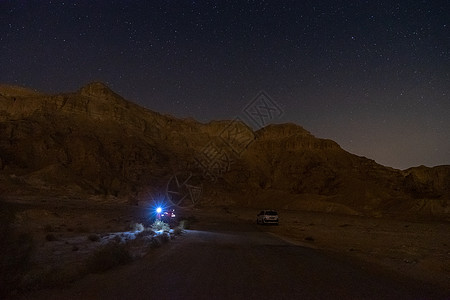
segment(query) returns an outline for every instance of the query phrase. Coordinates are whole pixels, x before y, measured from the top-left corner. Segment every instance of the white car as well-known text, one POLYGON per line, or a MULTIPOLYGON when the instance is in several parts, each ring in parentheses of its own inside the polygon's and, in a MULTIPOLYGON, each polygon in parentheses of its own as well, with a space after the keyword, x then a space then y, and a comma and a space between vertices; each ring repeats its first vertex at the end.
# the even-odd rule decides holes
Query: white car
POLYGON ((257 224, 274 224, 278 225, 279 221, 278 213, 274 210, 262 210, 257 216, 257 224))

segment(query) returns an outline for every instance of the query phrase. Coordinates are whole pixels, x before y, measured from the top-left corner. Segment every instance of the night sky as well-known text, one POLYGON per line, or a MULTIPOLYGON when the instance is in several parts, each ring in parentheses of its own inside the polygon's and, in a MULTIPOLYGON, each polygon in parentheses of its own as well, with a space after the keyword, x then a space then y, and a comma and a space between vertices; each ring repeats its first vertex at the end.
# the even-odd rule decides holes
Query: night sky
POLYGON ((265 91, 284 113, 270 121, 276 123, 293 122, 302 126, 317 137, 333 139, 349 152, 371 158, 382 164, 402 169, 420 165, 432 166, 450 163, 450 1, 173 1, 0 1, 0 82, 24 86, 51 93, 75 91, 91 81, 102 81, 125 98, 152 110, 180 117, 192 117, 202 122, 218 119, 232 119, 243 115, 243 110, 261 91, 265 91))

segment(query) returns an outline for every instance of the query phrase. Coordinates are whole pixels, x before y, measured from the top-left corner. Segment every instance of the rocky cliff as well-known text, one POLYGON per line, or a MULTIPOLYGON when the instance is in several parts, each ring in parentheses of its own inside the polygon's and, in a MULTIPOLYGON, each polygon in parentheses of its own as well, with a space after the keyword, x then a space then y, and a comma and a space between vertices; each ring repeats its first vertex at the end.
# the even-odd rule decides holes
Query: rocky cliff
POLYGON ((181 189, 180 178, 186 176, 184 183, 203 188, 202 204, 229 204, 299 209, 335 211, 346 213, 428 212, 448 214, 447 202, 450 198, 450 166, 430 168, 420 167, 402 171, 379 165, 372 160, 350 154, 333 141, 316 138, 300 126, 293 124, 269 125, 255 132, 239 121, 215 121, 204 125, 191 119, 183 120, 151 111, 124 99, 102 83, 92 83, 73 93, 47 95, 23 88, 0 85, 0 196, 25 195, 25 194, 74 196, 99 195, 135 201, 144 200, 154 193, 166 194, 174 180, 181 189))

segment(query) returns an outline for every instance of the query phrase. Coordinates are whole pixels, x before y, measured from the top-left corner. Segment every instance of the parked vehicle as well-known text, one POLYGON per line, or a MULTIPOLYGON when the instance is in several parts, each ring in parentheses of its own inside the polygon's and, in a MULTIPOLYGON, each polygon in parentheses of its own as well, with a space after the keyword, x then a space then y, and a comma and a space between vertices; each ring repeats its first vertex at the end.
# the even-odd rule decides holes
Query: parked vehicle
POLYGON ((169 209, 167 209, 161 213, 161 217, 170 218, 174 218, 176 217, 175 213, 175 209, 173 208, 169 209))
POLYGON ((274 224, 278 225, 279 224, 279 220, 278 213, 274 210, 262 210, 257 216, 257 224, 274 224))
POLYGON ((174 208, 166 209, 161 212, 161 216, 160 218, 163 222, 170 223, 174 221, 176 216, 174 208))

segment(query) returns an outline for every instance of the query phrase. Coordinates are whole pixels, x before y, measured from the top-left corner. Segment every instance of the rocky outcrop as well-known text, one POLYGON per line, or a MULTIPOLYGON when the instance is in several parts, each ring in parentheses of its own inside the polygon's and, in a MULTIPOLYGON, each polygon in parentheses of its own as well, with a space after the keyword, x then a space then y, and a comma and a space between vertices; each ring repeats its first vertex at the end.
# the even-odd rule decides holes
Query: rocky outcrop
POLYGON ((38 96, 43 95, 43 94, 37 91, 31 89, 18 86, 0 84, 0 96, 7 97, 12 97, 13 101, 15 97, 23 97, 38 96))
POLYGON ((318 201, 322 203, 311 207, 324 207, 325 203, 333 203, 344 210, 362 212, 400 210, 415 205, 417 199, 449 199, 450 166, 432 168, 420 167, 402 171, 382 166, 372 160, 350 154, 333 141, 317 138, 300 126, 293 124, 270 125, 255 132, 245 124, 236 120, 211 122, 205 125, 192 119, 183 120, 151 111, 126 100, 101 83, 92 83, 73 93, 49 95, 15 87, 0 86, 0 194, 27 193, 82 194, 109 195, 128 198, 134 201, 148 196, 149 191, 163 193, 168 181, 176 173, 187 172, 202 179, 205 199, 211 203, 234 203, 244 205, 256 205, 263 199, 275 207, 305 207, 297 201, 318 201), (284 195, 269 202, 267 195, 284 195))
POLYGON ((441 198, 450 195, 450 166, 439 166, 431 168, 423 166, 408 169, 403 172, 405 177, 405 189, 415 198, 441 198))

